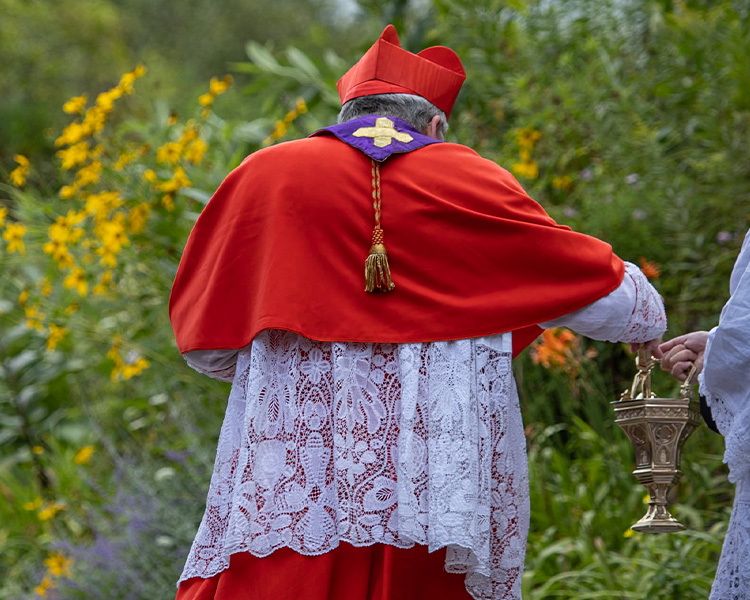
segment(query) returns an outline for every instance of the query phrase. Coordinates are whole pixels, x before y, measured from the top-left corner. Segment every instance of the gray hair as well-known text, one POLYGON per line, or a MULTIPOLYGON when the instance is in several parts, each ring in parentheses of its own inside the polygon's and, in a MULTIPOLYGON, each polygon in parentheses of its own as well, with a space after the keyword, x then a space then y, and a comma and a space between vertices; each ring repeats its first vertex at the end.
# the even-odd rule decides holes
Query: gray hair
POLYGON ((399 93, 360 96, 353 99, 344 104, 338 116, 338 122, 341 123, 367 115, 392 116, 400 118, 412 125, 420 132, 424 132, 433 117, 438 115, 441 119, 441 123, 437 133, 444 140, 448 127, 447 117, 444 112, 423 97, 415 95, 399 93))

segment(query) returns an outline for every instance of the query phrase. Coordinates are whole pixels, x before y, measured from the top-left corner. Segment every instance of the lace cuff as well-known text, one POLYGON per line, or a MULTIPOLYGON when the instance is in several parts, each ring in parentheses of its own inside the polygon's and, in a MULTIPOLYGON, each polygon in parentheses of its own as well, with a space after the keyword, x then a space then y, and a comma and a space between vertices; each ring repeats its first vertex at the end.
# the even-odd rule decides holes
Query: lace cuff
POLYGON ((615 342, 645 342, 660 337, 666 329, 667 321, 661 297, 636 265, 626 262, 623 282, 615 291, 579 310, 554 320, 539 324, 542 328, 566 327, 593 339, 615 342))

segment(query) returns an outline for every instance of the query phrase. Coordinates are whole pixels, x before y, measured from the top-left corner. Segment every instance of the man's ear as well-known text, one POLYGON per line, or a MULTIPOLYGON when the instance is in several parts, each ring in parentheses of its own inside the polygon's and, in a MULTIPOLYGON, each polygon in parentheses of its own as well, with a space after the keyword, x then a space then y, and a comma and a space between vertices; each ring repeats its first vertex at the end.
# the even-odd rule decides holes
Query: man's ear
POLYGON ((437 139, 442 139, 439 133, 440 127, 442 123, 442 119, 439 115, 434 115, 428 124, 424 132, 428 136, 437 139))

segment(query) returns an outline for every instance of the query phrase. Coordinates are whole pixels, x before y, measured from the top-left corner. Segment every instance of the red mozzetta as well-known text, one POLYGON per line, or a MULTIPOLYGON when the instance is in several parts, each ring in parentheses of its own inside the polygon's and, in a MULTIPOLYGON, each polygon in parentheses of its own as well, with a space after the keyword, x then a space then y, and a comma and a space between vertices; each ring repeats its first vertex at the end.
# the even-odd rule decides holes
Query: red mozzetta
POLYGON ((373 225, 371 162, 366 155, 331 136, 320 136, 281 144, 252 154, 226 178, 197 221, 187 243, 172 290, 170 314, 180 351, 241 348, 263 329, 285 329, 320 341, 383 342, 400 343, 460 339, 513 331, 516 354, 540 333, 536 324, 581 308, 617 288, 623 278, 623 263, 604 242, 556 224, 507 171, 464 146, 440 142, 406 154, 392 156, 381 165, 382 222, 395 289, 388 293, 365 293, 363 271, 373 225))

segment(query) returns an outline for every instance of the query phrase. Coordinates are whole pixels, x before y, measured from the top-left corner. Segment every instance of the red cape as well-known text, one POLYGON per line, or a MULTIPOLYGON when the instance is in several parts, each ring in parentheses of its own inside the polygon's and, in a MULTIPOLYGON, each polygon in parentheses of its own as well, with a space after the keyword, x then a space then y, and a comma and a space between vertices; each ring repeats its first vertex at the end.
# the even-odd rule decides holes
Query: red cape
POLYGON ((608 244, 556 224, 507 171, 464 146, 442 142, 389 158, 382 166, 382 221, 395 290, 386 294, 364 292, 364 265, 374 221, 369 157, 333 137, 321 136, 281 144, 252 154, 225 179, 196 222, 179 265, 170 300, 170 316, 180 351, 243 348, 263 329, 283 329, 320 341, 407 343, 468 338, 513 331, 516 354, 541 332, 535 325, 578 309, 618 288, 625 268, 608 244))

